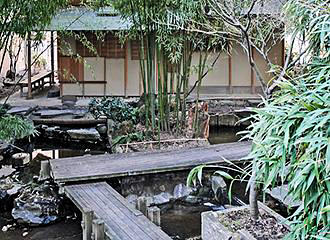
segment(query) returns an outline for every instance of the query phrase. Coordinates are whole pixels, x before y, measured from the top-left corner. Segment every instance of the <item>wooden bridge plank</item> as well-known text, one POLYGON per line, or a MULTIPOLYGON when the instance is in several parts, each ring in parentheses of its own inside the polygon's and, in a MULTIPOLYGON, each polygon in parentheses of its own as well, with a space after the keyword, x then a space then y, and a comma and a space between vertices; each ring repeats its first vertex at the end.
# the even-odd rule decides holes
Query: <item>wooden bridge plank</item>
POLYGON ((117 211, 116 207, 112 205, 112 198, 105 201, 99 197, 101 193, 95 194, 94 189, 88 189, 84 187, 80 186, 80 191, 84 193, 84 198, 88 200, 89 206, 91 209, 95 210, 95 214, 101 219, 105 222, 106 226, 111 229, 122 239, 133 240, 137 239, 138 240, 144 240, 140 236, 141 232, 134 233, 133 231, 138 231, 138 228, 136 228, 134 222, 133 224, 127 219, 122 216, 124 215, 117 211), (131 228, 127 228, 128 225, 131 228))
POLYGON ((109 178, 114 177, 155 173, 173 170, 185 170, 201 164, 211 164, 224 163, 224 159, 232 161, 237 161, 242 158, 247 156, 251 147, 251 142, 237 142, 239 143, 222 144, 201 148, 162 152, 143 153, 111 154, 58 159, 50 161, 53 176, 56 181, 61 182, 109 178))
POLYGON ((159 231, 159 227, 153 224, 150 224, 150 222, 147 217, 142 214, 142 213, 131 206, 131 205, 127 204, 127 200, 112 188, 107 188, 103 190, 109 193, 108 199, 110 197, 112 197, 113 201, 115 198, 118 202, 117 203, 119 208, 125 213, 127 217, 133 220, 141 229, 143 231, 153 237, 152 239, 168 239, 168 237, 163 231, 159 231))
POLYGON ((150 240, 157 239, 170 240, 169 236, 165 234, 162 230, 152 223, 142 214, 137 214, 137 210, 132 208, 124 198, 107 184, 104 182, 99 183, 94 183, 77 185, 65 186, 65 191, 68 196, 78 207, 82 211, 87 208, 92 210, 97 218, 103 219, 106 229, 110 235, 116 235, 116 238, 123 240, 150 240))
MULTIPOLYGON (((122 227, 130 223, 126 222, 123 224, 123 223, 119 217, 117 215, 113 214, 113 210, 111 208, 107 208, 101 203, 97 197, 98 195, 91 193, 86 192, 86 189, 87 185, 86 185, 82 188, 81 186, 77 185, 75 185, 73 191, 76 193, 72 195, 72 198, 75 198, 77 203, 79 204, 83 204, 94 211, 95 215, 106 222, 106 229, 109 230, 111 229, 117 235, 119 239, 123 239, 132 240, 136 239, 134 235, 123 231, 122 227), (107 213, 104 217, 103 213, 107 213)), ((111 199, 108 200, 111 201, 111 199)))
MULTIPOLYGON (((106 216, 102 214, 102 218, 107 218, 111 217, 112 221, 116 221, 120 226, 121 224, 121 228, 125 230, 125 233, 131 237, 133 239, 147 240, 151 240, 154 239, 149 236, 153 234, 151 231, 148 236, 139 226, 136 221, 137 217, 132 214, 132 212, 126 210, 128 209, 126 208, 115 200, 114 202, 113 196, 108 192, 104 192, 106 197, 107 195, 108 199, 102 199, 104 205, 106 206, 113 211, 112 214, 114 215, 108 215, 109 211, 108 210, 106 216)), ((99 193, 100 190, 96 188, 92 189, 89 190, 95 194, 99 193)))
POLYGON ((112 223, 111 227, 109 227, 108 222, 109 219, 105 219, 101 218, 100 212, 104 211, 104 209, 103 209, 97 205, 95 207, 94 205, 90 203, 90 197, 81 192, 81 190, 77 189, 74 190, 76 191, 80 191, 75 195, 73 195, 73 198, 80 198, 78 204, 84 202, 87 207, 93 210, 95 217, 96 217, 105 221, 106 223, 106 231, 109 231, 111 234, 112 235, 121 240, 121 239, 134 240, 134 238, 132 238, 128 237, 126 233, 123 231, 122 231, 120 227, 117 223, 118 220, 109 218, 112 223))

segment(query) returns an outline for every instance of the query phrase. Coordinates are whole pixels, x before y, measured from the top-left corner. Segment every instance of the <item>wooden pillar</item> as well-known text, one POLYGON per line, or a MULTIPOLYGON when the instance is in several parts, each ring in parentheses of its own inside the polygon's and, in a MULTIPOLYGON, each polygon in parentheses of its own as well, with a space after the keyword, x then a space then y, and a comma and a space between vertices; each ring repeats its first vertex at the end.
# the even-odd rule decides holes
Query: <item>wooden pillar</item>
POLYGON ((50 86, 51 85, 55 84, 54 83, 54 78, 55 80, 54 75, 55 70, 54 63, 55 59, 54 54, 54 34, 52 30, 51 32, 51 47, 50 45, 51 49, 51 73, 52 71, 51 76, 50 86))
POLYGON ((148 207, 151 205, 152 199, 151 197, 139 197, 137 200, 137 209, 142 212, 145 216, 148 216, 148 207))
POLYGON ((93 231, 92 230, 93 234, 93 240, 104 240, 105 238, 105 232, 104 225, 104 221, 103 221, 99 219, 95 219, 97 220, 93 220, 93 227, 92 225, 93 231))
POLYGON ((61 44, 60 37, 58 33, 57 36, 57 58, 58 74, 58 78, 60 85, 60 95, 62 98, 63 94, 63 82, 64 78, 63 80, 62 65, 62 57, 60 52, 61 44))
POLYGON ((128 43, 129 45, 128 41, 126 41, 125 46, 125 55, 124 72, 124 91, 125 97, 128 97, 127 89, 128 83, 128 56, 129 58, 128 53, 128 43))
POLYGON ((228 55, 228 59, 229 73, 228 80, 229 78, 229 84, 228 82, 229 88, 229 94, 232 94, 233 93, 232 82, 232 58, 231 53, 232 55, 231 51, 228 55))
POLYGON ((28 64, 27 63, 28 67, 28 91, 27 98, 30 99, 32 98, 32 86, 31 82, 32 74, 31 69, 32 65, 31 60, 32 62, 31 53, 31 34, 29 31, 28 36, 28 41, 27 45, 28 49, 27 53, 28 57, 27 55, 28 60, 27 58, 28 64))
MULTIPOLYGON (((256 85, 255 87, 256 77, 253 69, 251 66, 251 93, 254 94, 256 93, 256 85)), ((251 55, 252 53, 252 59, 255 60, 255 50, 252 46, 251 55)))
POLYGON ((83 240, 91 240, 92 233, 92 229, 93 213, 94 212, 89 209, 84 209, 84 211, 82 213, 82 223, 81 223, 83 231, 83 240))
POLYGON ((104 96, 106 96, 106 90, 107 82, 106 71, 107 73, 106 68, 106 57, 104 57, 104 96))

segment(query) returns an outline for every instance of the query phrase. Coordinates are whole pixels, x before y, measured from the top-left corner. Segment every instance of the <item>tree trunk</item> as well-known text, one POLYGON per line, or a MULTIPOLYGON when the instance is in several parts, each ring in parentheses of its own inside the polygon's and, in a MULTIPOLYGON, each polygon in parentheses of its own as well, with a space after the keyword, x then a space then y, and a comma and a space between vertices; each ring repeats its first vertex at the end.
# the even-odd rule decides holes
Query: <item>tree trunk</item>
POLYGON ((257 193, 256 176, 256 164, 254 160, 253 162, 251 179, 250 180, 250 192, 249 196, 250 210, 251 218, 256 221, 258 218, 259 214, 257 197, 257 193))

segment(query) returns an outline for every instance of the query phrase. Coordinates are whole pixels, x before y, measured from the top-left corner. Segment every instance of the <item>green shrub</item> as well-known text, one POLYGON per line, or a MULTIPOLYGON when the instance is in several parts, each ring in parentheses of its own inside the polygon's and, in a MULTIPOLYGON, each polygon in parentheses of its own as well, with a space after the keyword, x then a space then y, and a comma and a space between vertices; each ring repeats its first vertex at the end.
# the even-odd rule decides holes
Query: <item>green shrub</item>
POLYGON ((32 136, 37 134, 37 132, 34 127, 33 123, 27 120, 17 116, 5 115, 4 115, 0 117, 0 140, 6 142, 11 142, 15 140, 16 139, 21 139, 28 136, 32 135, 32 136))
POLYGON ((99 118, 100 116, 104 116, 118 123, 125 121, 132 121, 133 123, 137 123, 138 121, 138 109, 131 106, 122 99, 123 98, 117 97, 104 97, 102 98, 93 98, 89 104, 89 111, 95 118, 99 118))

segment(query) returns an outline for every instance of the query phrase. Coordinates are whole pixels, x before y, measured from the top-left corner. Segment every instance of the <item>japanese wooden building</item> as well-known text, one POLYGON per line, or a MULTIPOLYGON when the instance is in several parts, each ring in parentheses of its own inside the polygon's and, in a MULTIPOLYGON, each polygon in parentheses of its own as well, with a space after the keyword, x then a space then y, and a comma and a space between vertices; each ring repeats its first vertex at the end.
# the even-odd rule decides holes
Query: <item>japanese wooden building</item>
MULTIPOLYGON (((142 81, 140 75, 139 58, 138 49, 139 45, 137 41, 129 41, 122 45, 114 33, 129 28, 129 23, 125 22, 118 16, 106 14, 102 12, 93 11, 80 7, 74 7, 62 11, 54 18, 48 30, 57 32, 68 31, 72 33, 58 38, 57 47, 58 74, 61 91, 61 95, 92 96, 140 96, 143 91, 142 81), (73 36, 82 32, 94 46, 98 53, 93 52, 73 36), (102 31, 105 35, 102 40, 98 40, 93 31, 102 31)), ((234 45, 231 54, 222 53, 213 68, 206 76, 203 81, 200 93, 204 95, 248 95, 262 93, 261 88, 248 62, 246 54, 239 45, 234 45)), ((270 54, 270 58, 275 64, 283 65, 284 59, 284 41, 278 43, 272 50, 270 54)), ((253 56, 266 81, 271 80, 271 76, 268 72, 268 68, 266 63, 254 49, 253 56)), ((192 63, 193 66, 198 64, 199 58, 199 52, 193 54, 192 63)), ((197 78, 197 74, 191 74, 189 81, 190 86, 193 86, 197 78)), ((209 58, 208 63, 210 66, 219 53, 213 52, 209 58)))

